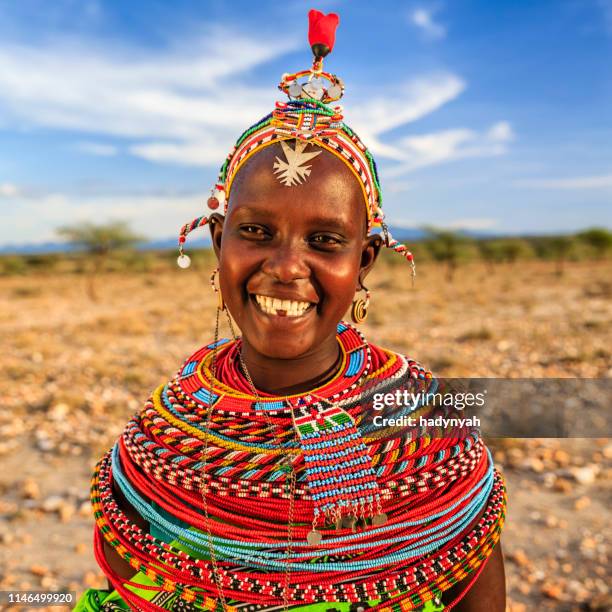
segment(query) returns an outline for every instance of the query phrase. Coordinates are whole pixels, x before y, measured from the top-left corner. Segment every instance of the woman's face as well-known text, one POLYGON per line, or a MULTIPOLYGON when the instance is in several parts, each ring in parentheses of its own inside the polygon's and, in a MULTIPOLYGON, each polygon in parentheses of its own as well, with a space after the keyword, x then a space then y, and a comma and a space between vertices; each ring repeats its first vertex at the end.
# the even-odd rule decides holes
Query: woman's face
POLYGON ((219 259, 219 283, 226 305, 250 346, 265 357, 287 359, 304 356, 335 336, 337 324, 350 305, 360 284, 374 262, 380 247, 380 237, 366 237, 366 218, 364 197, 357 179, 341 160, 325 150, 308 145, 306 152, 317 150, 322 152, 307 162, 311 167, 311 173, 302 184, 289 187, 281 183, 272 170, 276 157, 285 160, 280 144, 267 147, 253 156, 239 171, 233 184, 226 218, 216 214, 211 224, 214 245, 219 259))

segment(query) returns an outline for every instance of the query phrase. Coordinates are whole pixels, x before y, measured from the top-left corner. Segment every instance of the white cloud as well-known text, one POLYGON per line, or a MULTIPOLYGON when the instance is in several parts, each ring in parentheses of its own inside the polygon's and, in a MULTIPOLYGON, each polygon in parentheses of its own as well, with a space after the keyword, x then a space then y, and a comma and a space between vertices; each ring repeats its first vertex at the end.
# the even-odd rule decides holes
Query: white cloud
POLYGON ((384 174, 385 178, 397 177, 419 168, 471 157, 491 157, 504 154, 507 150, 507 144, 513 137, 512 129, 508 122, 499 122, 492 126, 482 134, 467 128, 460 128, 406 137, 397 142, 395 147, 402 157, 395 158, 402 163, 386 170, 384 174))
POLYGON ((118 151, 117 147, 109 144, 92 142, 80 142, 75 145, 76 149, 82 152, 96 156, 109 157, 116 155, 118 151))
POLYGON ((356 104, 346 115, 346 122, 352 126, 375 155, 399 161, 405 160, 405 154, 396 142, 380 137, 383 133, 426 116, 456 98, 464 91, 466 84, 460 77, 450 73, 434 73, 399 84, 394 90, 386 92, 384 96, 373 98, 364 103, 356 104))
POLYGON ((210 134, 202 134, 197 142, 188 141, 178 142, 170 142, 158 141, 130 146, 129 151, 134 155, 152 161, 185 165, 208 166, 220 166, 229 151, 229 146, 210 134))
POLYGON ((612 189, 612 174, 606 175, 564 178, 549 178, 529 179, 519 180, 515 182, 516 186, 542 189, 575 190, 602 189, 612 189))
POLYGON ((463 219, 459 219, 446 224, 443 226, 449 229, 479 231, 489 229, 499 224, 499 220, 490 218, 467 218, 463 219))
MULTIPOLYGON (((300 45, 297 38, 290 43, 281 38, 262 46, 260 32, 247 35, 219 26, 209 26, 196 37, 158 52, 130 47, 103 48, 89 40, 61 42, 47 39, 38 45, 26 46, 0 42, 0 114, 12 125, 75 131, 93 136, 77 144, 78 149, 89 154, 107 156, 119 153, 114 145, 97 142, 94 136, 118 137, 126 141, 125 150, 132 155, 154 162, 217 167, 224 159, 240 130, 271 110, 278 94, 269 83, 255 86, 245 85, 245 72, 300 45), (231 45, 220 45, 218 41, 231 41, 231 45)), ((464 128, 401 139, 383 137, 385 133, 426 116, 457 98, 467 88, 464 80, 450 72, 437 72, 402 81, 375 97, 361 96, 362 103, 354 104, 346 114, 347 123, 354 127, 374 154, 399 163, 389 176, 395 176, 423 166, 468 156, 502 154, 513 135, 508 122, 498 122, 484 136, 464 128)))
MULTIPOLYGON (((205 32, 201 40, 163 52, 145 53, 137 49, 100 49, 89 43, 48 43, 30 47, 0 43, 0 109, 13 124, 77 131, 132 140, 127 149, 131 154, 154 162, 215 167, 220 164, 242 128, 270 111, 277 96, 272 86, 247 86, 241 73, 290 50, 296 43, 289 44, 281 39, 264 46, 256 36, 250 37, 216 27, 205 32), (217 40, 231 40, 233 45, 219 47, 217 40)), ((378 136, 384 132, 424 117, 460 95, 465 88, 464 80, 452 73, 436 73, 405 81, 379 97, 353 107, 347 118, 375 154, 401 160, 404 156, 392 144, 383 142, 378 136)), ((85 140, 78 146, 82 151, 96 155, 110 155, 118 153, 112 146, 85 140)))
POLYGON ((3 222, 0 226, 0 244, 19 243, 36 243, 59 240, 55 230, 63 225, 89 221, 99 223, 117 220, 127 221, 135 230, 149 238, 167 238, 175 232, 177 236, 181 226, 203 212, 204 206, 202 193, 173 194, 118 194, 106 196, 89 196, 60 193, 33 194, 27 195, 16 194, 10 198, 13 204, 3 216, 3 222))
POLYGON ((347 121, 357 132, 373 153, 379 157, 399 162, 393 167, 385 168, 383 173, 385 180, 398 177, 419 168, 469 157, 490 157, 504 154, 508 150, 508 145, 515 137, 511 124, 507 121, 496 122, 481 134, 469 128, 457 128, 426 134, 395 139, 383 138, 384 133, 408 123, 416 121, 455 99, 466 89, 466 83, 458 76, 451 73, 436 73, 405 82, 393 91, 386 92, 385 96, 371 99, 357 106, 347 113, 347 121))
POLYGON ((426 76, 405 81, 392 90, 385 91, 384 95, 369 98, 367 103, 355 104, 347 115, 347 121, 361 132, 366 130, 369 134, 377 135, 406 123, 413 122, 431 113, 450 101, 458 97, 466 88, 465 82, 459 76, 449 73, 435 73, 426 76))
POLYGON ((415 185, 411 182, 400 180, 401 181, 394 180, 396 181, 389 181, 385 183, 384 190, 385 195, 393 195, 397 194, 404 193, 413 189, 415 185))
POLYGON ((490 140, 500 142, 509 142, 514 140, 514 134, 511 125, 506 121, 502 121, 495 124, 488 130, 487 135, 490 140))
POLYGON ((0 183, 0 197, 7 198, 13 198, 19 194, 19 188, 15 185, 11 183, 0 183))
MULTIPOLYGON (((154 52, 131 48, 98 48, 90 41, 64 42, 45 42, 33 47, 0 42, 0 114, 14 125, 25 127, 42 127, 152 141, 156 148, 151 149, 144 141, 133 149, 134 154, 189 163, 202 163, 201 146, 215 144, 214 166, 220 162, 243 126, 248 125, 271 109, 275 98, 275 89, 269 86, 245 86, 243 72, 293 49, 299 42, 287 42, 282 36, 262 46, 260 35, 249 36, 218 26, 211 26, 201 31, 200 36, 167 50, 154 52), (160 158, 160 144, 167 148, 160 158), (232 44, 218 44, 229 40, 232 44)), ((90 153, 103 154, 99 145, 86 145, 90 153)))
POLYGON ((411 11, 409 15, 410 22, 422 31, 429 39, 440 39, 446 37, 446 28, 442 25, 434 20, 434 15, 437 11, 437 8, 431 7, 426 8, 420 7, 411 11))

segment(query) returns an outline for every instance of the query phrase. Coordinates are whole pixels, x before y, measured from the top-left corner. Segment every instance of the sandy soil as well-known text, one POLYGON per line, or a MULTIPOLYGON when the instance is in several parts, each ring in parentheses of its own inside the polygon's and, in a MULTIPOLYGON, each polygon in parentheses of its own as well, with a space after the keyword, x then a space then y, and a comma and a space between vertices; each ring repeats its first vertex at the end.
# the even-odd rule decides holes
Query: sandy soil
MULTIPOLYGON (((88 499, 89 476, 96 459, 108 448, 151 389, 167 379, 194 349, 212 339, 215 303, 208 284, 209 270, 202 267, 182 272, 163 267, 143 274, 109 274, 99 278, 100 302, 92 303, 86 297, 82 275, 43 275, 0 278, 0 336, 3 348, 0 362, 0 590, 33 588, 47 590, 68 588, 80 594, 85 587, 105 584, 91 552, 92 517, 88 499)), ((571 264, 561 278, 555 275, 551 264, 536 262, 499 267, 492 273, 480 264, 462 267, 453 283, 446 282, 441 266, 421 264, 416 289, 411 289, 405 266, 381 265, 368 280, 373 296, 371 313, 363 330, 370 341, 410 354, 438 374, 451 376, 546 377, 611 377, 612 284, 609 264, 571 264)), ((610 519, 612 471, 612 442, 608 440, 490 440, 508 484, 509 514, 503 538, 510 610, 610 610, 610 519)))

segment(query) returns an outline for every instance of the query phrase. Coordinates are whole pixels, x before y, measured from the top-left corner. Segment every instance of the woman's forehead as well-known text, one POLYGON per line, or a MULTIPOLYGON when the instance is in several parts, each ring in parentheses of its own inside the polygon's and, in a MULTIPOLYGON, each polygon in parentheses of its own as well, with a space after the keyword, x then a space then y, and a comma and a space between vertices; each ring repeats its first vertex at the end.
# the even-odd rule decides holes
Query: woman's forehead
POLYGON ((231 189, 228 212, 243 208, 264 214, 290 210, 296 213, 308 212, 324 220, 356 223, 359 219, 366 219, 366 205, 360 183, 347 166, 333 154, 322 148, 309 144, 299 154, 291 155, 295 150, 294 140, 288 144, 276 143, 261 150, 250 158, 237 173, 231 189))

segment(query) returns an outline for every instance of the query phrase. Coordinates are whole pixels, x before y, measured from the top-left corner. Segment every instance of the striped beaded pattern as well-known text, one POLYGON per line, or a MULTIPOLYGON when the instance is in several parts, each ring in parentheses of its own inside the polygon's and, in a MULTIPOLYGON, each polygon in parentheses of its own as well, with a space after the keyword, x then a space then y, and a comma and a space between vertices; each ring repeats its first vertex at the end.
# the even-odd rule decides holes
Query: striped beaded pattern
POLYGON ((325 402, 306 396, 298 401, 293 414, 293 424, 300 441, 304 457, 306 478, 314 506, 315 521, 322 514, 330 521, 339 520, 343 514, 372 517, 380 503, 380 493, 370 456, 351 416, 339 406, 325 402))

